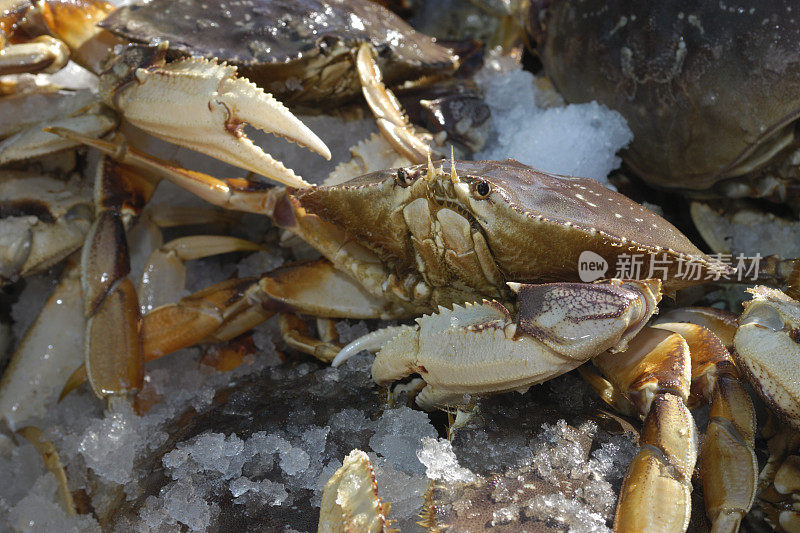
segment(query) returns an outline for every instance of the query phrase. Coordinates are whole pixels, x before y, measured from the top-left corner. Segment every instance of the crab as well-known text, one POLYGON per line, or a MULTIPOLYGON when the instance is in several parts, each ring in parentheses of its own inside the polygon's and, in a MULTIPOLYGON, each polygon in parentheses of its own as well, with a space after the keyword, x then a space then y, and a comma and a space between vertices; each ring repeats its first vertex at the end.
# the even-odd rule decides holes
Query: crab
MULTIPOLYGON (((253 144, 241 131, 247 119, 255 125, 315 150, 326 157, 331 157, 324 143, 276 100, 245 79, 237 76, 235 68, 204 60, 183 59, 166 64, 162 58, 166 48, 129 48, 106 69, 113 46, 121 41, 93 25, 113 9, 105 2, 61 3, 35 3, 15 1, 5 10, 0 25, 10 44, 3 49, 4 57, 15 58, 18 67, 12 71, 38 71, 38 62, 30 60, 25 43, 15 44, 20 39, 47 30, 56 34, 71 47, 74 59, 101 76, 100 92, 105 104, 88 90, 65 91, 49 86, 20 90, 0 100, 3 116, 7 118, 0 134, 0 164, 7 164, 79 146, 78 142, 41 131, 46 126, 70 127, 92 137, 110 134, 119 123, 111 107, 133 124, 154 135, 209 154, 233 164, 294 184, 306 183, 253 144), (134 84, 119 77, 139 73, 134 84), (20 117, 27 110, 39 108, 45 111, 20 117)), ((48 266, 80 247, 76 239, 57 239, 58 233, 49 220, 40 220, 35 231, 44 236, 34 239, 32 233, 4 224, 3 232, 22 244, 18 248, 29 249, 33 240, 53 244, 49 250, 36 250, 36 268, 29 268, 22 259, 3 265, 3 281, 12 281, 48 266)), ((103 181, 101 169, 94 211, 116 212, 122 225, 130 225, 155 188, 146 178, 127 172, 127 187, 103 181)), ((37 216, 44 210, 29 211, 34 204, 17 201, 15 206, 4 207, 7 214, 37 216)), ((96 224, 110 224, 104 231, 114 233, 114 215, 97 218, 96 224)), ((115 246, 102 251, 113 254, 125 243, 112 240, 102 244, 115 246)), ((0 74, 11 73, 10 69, 0 69, 0 74)))
POLYGON ((369 0, 338 0, 266 1, 218 5, 193 0, 177 3, 166 0, 157 0, 146 4, 122 7, 101 22, 100 26, 133 42, 146 43, 158 40, 171 41, 170 53, 196 57, 219 58, 238 68, 240 73, 288 105, 304 104, 317 113, 321 106, 336 106, 360 96, 362 86, 358 75, 353 52, 362 43, 370 43, 377 52, 379 67, 387 84, 392 87, 404 82, 452 73, 458 65, 457 56, 425 35, 414 31, 401 19, 386 9, 369 0), (219 17, 218 8, 227 11, 224 17, 219 17), (242 24, 230 24, 226 20, 238 21, 242 24))
POLYGON ((797 156, 796 122, 800 108, 798 70, 800 25, 786 2, 740 2, 736 5, 711 1, 691 3, 675 1, 661 3, 623 2, 566 2, 532 2, 528 17, 528 34, 549 78, 568 102, 598 101, 623 114, 634 134, 634 140, 623 155, 628 166, 648 183, 660 188, 677 189, 698 196, 769 197, 782 202, 796 196, 797 156))
MULTIPOLYGON (((158 46, 124 44, 118 37, 93 25, 111 13, 111 6, 103 2, 15 2, 4 18, 9 35, 20 38, 29 24, 32 35, 45 29, 69 45, 74 59, 100 76, 99 91, 104 103, 92 102, 88 92, 70 96, 47 87, 45 91, 14 95, 34 106, 36 98, 63 100, 61 107, 47 107, 51 114, 29 123, 19 119, 0 146, 0 161, 7 163, 79 145, 75 138, 42 132, 43 126, 68 128, 89 136, 107 135, 118 123, 111 109, 117 110, 127 128, 125 141, 119 135, 114 142, 138 142, 142 131, 201 152, 250 171, 299 187, 309 184, 251 142, 243 132, 245 122, 312 149, 329 158, 327 146, 279 102, 239 74, 235 66, 218 62, 223 59, 235 62, 262 81, 272 75, 285 77, 302 73, 331 80, 331 90, 314 98, 354 92, 347 88, 357 83, 376 113, 379 127, 391 144, 413 160, 422 160, 429 149, 412 131, 391 92, 383 86, 381 70, 373 55, 377 49, 391 79, 424 76, 430 67, 454 69, 458 59, 449 50, 418 34, 387 11, 360 0, 352 2, 310 3, 299 6, 306 10, 305 24, 315 21, 326 32, 323 40, 276 21, 288 34, 280 37, 280 53, 253 55, 245 45, 220 41, 212 59, 203 58, 206 42, 178 24, 168 28, 158 17, 151 23, 167 32, 175 47, 163 41, 158 46), (367 25, 365 35, 344 35, 345 27, 331 27, 331 21, 367 25), (364 18, 350 17, 349 6, 364 18)), ((58 239, 58 226, 32 217, 40 213, 5 208, 4 213, 22 216, 36 231, 21 231, 15 226, 2 228, 18 252, 1 266, 6 282, 45 269, 82 246, 81 277, 87 322, 86 342, 90 371, 106 364, 103 356, 110 346, 126 347, 123 351, 137 350, 133 337, 139 321, 133 284, 124 279, 129 271, 125 235, 151 196, 158 180, 105 158, 95 172, 94 217, 88 216, 89 227, 70 216, 70 226, 81 229, 68 239, 58 239), (129 326, 113 340, 90 334, 119 321, 129 326), (37 249, 29 258, 25 254, 32 246, 37 249), (42 241, 51 245, 40 251, 42 241)), ((253 245, 237 239, 196 239, 181 260, 212 252, 253 250, 253 245)), ((113 29, 120 20, 127 22, 121 33, 131 32, 130 27, 152 30, 136 17, 147 17, 148 10, 128 8, 107 23, 113 29)), ((127 366, 126 386, 142 382, 141 362, 127 366)), ((244 20, 281 6, 267 3, 240 14, 244 20)), ((239 31, 235 21, 222 17, 230 24, 214 23, 226 34, 239 31)), ((157 290, 139 296, 139 300, 150 301, 157 290)), ((182 3, 181 8, 206 9, 198 4, 182 3)), ((19 103, 6 99, 1 103, 19 107, 19 103)), ((17 202, 14 208, 34 206, 17 202)), ((37 67, 26 62, 29 72, 37 67)))
MULTIPOLYGON (((642 330, 660 298, 661 283, 632 281, 590 285, 577 283, 580 252, 588 250, 614 265, 621 255, 643 252, 647 267, 664 267, 664 290, 672 292, 697 282, 679 276, 680 263, 692 260, 705 278, 730 274, 730 268, 702 254, 678 230, 653 213, 590 180, 544 174, 514 161, 445 162, 380 171, 334 185, 299 189, 267 187, 240 179, 224 180, 179 168, 135 149, 84 137, 83 141, 118 158, 123 164, 145 168, 219 206, 269 215, 278 226, 296 234, 322 254, 324 259, 280 268, 257 279, 230 280, 142 316, 143 358, 151 359, 210 338, 228 340, 277 312, 282 313, 282 332, 288 345, 327 361, 340 350, 327 339, 313 338, 289 312, 325 318, 409 318, 428 312, 417 325, 381 330, 344 349, 345 355, 364 348, 382 347, 372 371, 375 380, 384 384, 415 372, 427 383, 415 400, 425 408, 460 405, 466 395, 521 390, 567 371, 592 358, 605 377, 589 376, 590 383, 617 409, 645 418, 645 442, 663 451, 657 455, 645 446, 630 468, 617 511, 618 527, 649 527, 645 509, 667 499, 681 503, 660 509, 654 524, 680 532, 688 526, 690 490, 699 437, 685 403, 703 396, 726 423, 711 426, 703 450, 712 518, 734 530, 752 503, 756 472, 753 410, 724 344, 706 328, 672 323, 642 330), (627 238, 629 220, 637 221, 637 240, 627 238), (622 356, 600 355, 607 350, 624 352, 622 356), (466 348, 458 358, 450 345, 466 348), (666 480, 657 473, 666 469, 671 472, 666 480), (536 281, 554 281, 549 285, 529 285, 536 281)), ((108 398, 128 393, 116 369, 129 367, 122 358, 88 377, 95 391, 108 398)))
MULTIPOLYGON (((339 105, 363 93, 388 140, 420 161, 427 150, 404 130, 408 127, 393 95, 383 84, 383 79, 393 86, 418 80, 430 81, 451 74, 459 65, 457 54, 416 31, 388 10, 366 0, 236 3, 232 5, 188 1, 175 4, 171 2, 127 6, 115 11, 111 5, 99 0, 80 2, 39 2, 32 5, 16 0, 5 20, 5 26, 27 36, 45 30, 68 45, 76 62, 101 76, 100 96, 129 122, 162 139, 205 152, 233 164, 288 184, 299 185, 303 181, 250 144, 241 128, 245 122, 308 147, 329 158, 328 150, 311 132, 289 118, 281 104, 255 90, 251 83, 268 90, 282 101, 318 112, 322 108, 339 105), (169 129, 179 127, 175 120, 163 121, 164 113, 190 101, 173 100, 164 78, 182 79, 201 97, 213 98, 217 89, 222 98, 210 104, 211 117, 197 110, 192 114, 209 129, 190 138, 169 129), (377 57, 376 66, 358 57, 359 46, 366 44, 377 57), (115 46, 115 57, 127 43, 131 47, 109 67, 109 51, 115 46), (38 20, 37 24, 25 34, 19 21, 38 20), (126 77, 138 69, 137 85, 126 77), (163 110, 147 107, 169 101, 163 110), (219 120, 225 123, 225 130, 219 131, 219 120), (204 146, 202 139, 215 139, 204 146), (151 73, 145 84, 145 72, 151 73)), ((475 107, 475 99, 467 94, 461 106, 475 107)))
POLYGON ((49 35, 34 35, 39 31, 33 30, 33 36, 27 30, 36 23, 27 19, 31 9, 31 3, 23 0, 5 0, 2 4, 2 18, 0 18, 0 75, 39 72, 48 73, 56 72, 65 66, 69 58, 69 50, 65 43, 49 35))
POLYGON ((798 483, 798 454, 800 442, 797 437, 797 430, 800 426, 800 398, 795 386, 798 380, 796 360, 800 352, 797 347, 797 332, 800 325, 800 302, 775 289, 763 286, 757 286, 749 290, 753 298, 747 302, 733 341, 736 349, 738 367, 746 374, 757 392, 774 413, 761 432, 768 441, 769 460, 759 475, 758 490, 758 502, 768 522, 779 531, 796 531, 800 522, 800 512, 796 503, 800 487, 798 483), (763 355, 778 350, 786 354, 786 358, 772 359, 763 355))
MULTIPOLYGON (((223 180, 177 167, 126 145, 122 139, 98 140, 61 129, 52 131, 102 150, 124 164, 172 181, 219 206, 270 215, 278 226, 298 235, 321 253, 323 260, 281 268, 259 279, 232 279, 175 303, 157 307, 138 320, 136 299, 118 257, 92 254, 93 246, 84 247, 84 277, 105 279, 103 284, 84 290, 88 308, 87 338, 101 342, 106 358, 88 357, 85 372, 95 392, 112 402, 135 389, 142 373, 142 361, 209 338, 230 339, 276 312, 303 313, 325 318, 412 318, 425 313, 418 326, 395 331, 413 346, 438 337, 444 325, 466 322, 465 330, 492 346, 507 344, 524 352, 520 366, 533 365, 544 352, 557 362, 525 376, 504 376, 464 391, 456 368, 412 368, 438 383, 416 397, 424 405, 451 405, 466 392, 486 393, 520 389, 574 367, 606 350, 628 348, 621 362, 602 354, 596 363, 609 381, 592 380, 612 404, 645 417, 645 442, 664 450, 662 457, 645 447, 629 473, 626 489, 642 484, 648 491, 624 490, 618 513, 619 524, 644 519, 642 499, 656 504, 663 493, 679 498, 678 513, 664 519, 675 529, 685 528, 697 435, 685 405, 690 393, 690 351, 709 360, 697 379, 710 382, 709 393, 723 398, 714 404, 734 427, 743 427, 744 457, 752 459, 752 445, 748 445, 748 409, 739 393, 727 396, 721 383, 738 382, 728 370, 724 351, 691 350, 692 335, 702 339, 702 329, 677 334, 656 328, 642 330, 658 299, 659 282, 623 281, 593 285, 577 284, 579 255, 587 250, 614 265, 623 254, 645 253, 644 269, 663 267, 665 291, 672 292, 695 282, 678 276, 682 262, 693 261, 703 277, 729 274, 729 268, 703 254, 665 220, 591 180, 547 175, 513 161, 432 163, 386 170, 327 187, 275 188, 244 179, 223 180), (571 357, 552 348, 576 332, 593 340, 571 357), (655 366, 668 370, 634 385, 630 382, 646 373, 642 367, 655 366), (658 471, 669 471, 666 480, 658 478, 658 471), (629 237, 634 223, 637 238, 629 237), (556 285, 530 285, 550 281, 556 285), (125 328, 108 327, 122 322, 125 328)), ((328 360, 340 347, 298 331, 291 315, 285 314, 284 331, 289 345, 328 360)), ((749 504, 730 504, 724 483, 719 507, 723 522, 736 523, 749 504)), ((89 242, 118 241, 120 225, 97 225, 89 242)), ((134 48, 125 57, 137 66, 148 49, 134 48)), ((378 379, 393 380, 398 370, 388 363, 389 373, 376 372, 378 379)), ((98 219, 119 217, 119 207, 111 205, 98 219)), ((478 374, 487 365, 485 354, 478 354, 478 374)), ((728 469, 714 470, 727 481, 728 469)), ((755 472, 742 461, 744 474, 755 472)), ((476 370, 463 374, 473 380, 476 370)), ((408 360, 399 360, 406 372, 408 360)))
MULTIPOLYGON (((246 75, 284 99, 315 106, 337 105, 363 92, 386 139, 410 161, 423 162, 428 148, 410 128, 392 92, 383 85, 384 76, 391 84, 451 73, 458 65, 457 55, 417 32, 387 10, 364 0, 295 3, 263 2, 252 5, 236 4, 218 20, 201 18, 200 26, 185 23, 214 8, 207 3, 184 2, 166 7, 159 5, 128 6, 114 12, 111 5, 99 0, 81 2, 35 2, 16 0, 8 2, 0 26, 9 43, 3 55, 13 59, 16 68, 0 69, 0 74, 20 71, 39 72, 41 61, 29 59, 31 39, 57 39, 74 60, 100 76, 100 103, 89 91, 67 92, 48 85, 3 98, 0 111, 9 118, 0 132, 0 165, 78 146, 76 141, 41 131, 45 126, 66 127, 90 136, 109 135, 119 122, 109 107, 120 113, 129 141, 142 144, 142 131, 283 183, 298 186, 308 183, 251 143, 243 129, 246 123, 309 148, 330 159, 330 153, 322 141, 291 114, 283 105, 241 75, 246 75), (19 116, 19 109, 46 108, 47 114, 19 116), (187 90, 197 98, 185 98, 187 90)), ((464 108, 473 109, 477 100, 468 95, 456 97, 462 110, 450 121, 464 127, 464 108)), ((443 99, 436 110, 437 116, 451 116, 453 104, 443 99)), ((468 120, 486 125, 486 116, 479 111, 468 120)), ((471 143, 476 136, 453 135, 471 143)), ((44 70, 55 70, 63 59, 44 70)), ((55 249, 54 258, 65 253, 55 249)))

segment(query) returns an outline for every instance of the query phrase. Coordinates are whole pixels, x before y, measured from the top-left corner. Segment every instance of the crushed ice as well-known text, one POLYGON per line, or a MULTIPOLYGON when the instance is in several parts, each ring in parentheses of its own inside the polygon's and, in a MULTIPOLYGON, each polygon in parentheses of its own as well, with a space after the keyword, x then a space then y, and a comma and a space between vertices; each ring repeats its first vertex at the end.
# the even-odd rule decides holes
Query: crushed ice
POLYGON ((428 437, 422 437, 423 448, 417 451, 417 456, 420 462, 425 465, 427 477, 433 480, 440 480, 451 483, 474 481, 476 477, 470 470, 459 465, 457 458, 452 448, 452 444, 447 439, 435 439, 428 437))
POLYGON ((491 109, 493 123, 491 137, 486 147, 475 159, 499 159, 510 158, 551 173, 593 178, 606 185, 609 173, 620 166, 622 160, 615 154, 634 138, 623 117, 617 112, 595 102, 583 104, 572 104, 562 107, 546 107, 539 103, 547 97, 537 85, 533 75, 516 67, 509 67, 500 61, 490 61, 477 78, 486 91, 486 100, 491 109))

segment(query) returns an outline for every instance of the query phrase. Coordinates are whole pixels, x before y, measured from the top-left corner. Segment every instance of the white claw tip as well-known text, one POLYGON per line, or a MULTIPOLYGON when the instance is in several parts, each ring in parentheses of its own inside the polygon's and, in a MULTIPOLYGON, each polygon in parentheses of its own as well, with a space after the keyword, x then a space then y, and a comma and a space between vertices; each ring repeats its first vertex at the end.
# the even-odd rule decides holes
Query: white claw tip
POLYGON ((506 282, 507 285, 513 292, 518 294, 522 286, 522 284, 514 282, 506 282))
POLYGON ((357 339, 344 346, 336 356, 331 363, 331 367, 338 367, 354 355, 363 350, 372 352, 376 352, 381 349, 384 345, 395 337, 405 326, 390 326, 372 332, 357 339))
POLYGON ((338 353, 332 361, 331 366, 335 368, 340 366, 360 350, 358 349, 353 349, 353 344, 357 342, 357 340, 352 342, 347 345, 341 350, 338 353))

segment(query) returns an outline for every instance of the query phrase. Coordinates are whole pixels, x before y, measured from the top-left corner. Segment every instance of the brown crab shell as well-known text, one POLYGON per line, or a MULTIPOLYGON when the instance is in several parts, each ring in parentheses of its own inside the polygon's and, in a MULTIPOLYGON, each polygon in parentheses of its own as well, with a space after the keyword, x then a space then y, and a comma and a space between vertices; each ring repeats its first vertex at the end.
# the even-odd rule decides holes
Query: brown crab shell
POLYGON ((470 219, 473 229, 481 232, 505 281, 536 283, 555 281, 581 281, 578 266, 582 252, 592 251, 607 261, 608 269, 604 277, 612 277, 619 262, 635 256, 641 260, 640 278, 663 277, 665 292, 702 282, 709 277, 733 273, 730 267, 704 254, 676 228, 658 215, 592 179, 553 175, 532 168, 513 160, 498 161, 455 161, 457 178, 475 192, 478 183, 486 182, 492 191, 484 197, 473 193, 468 200, 437 200, 435 191, 442 189, 435 182, 450 183, 450 162, 444 161, 430 180, 427 165, 385 170, 362 176, 338 185, 297 191, 295 196, 305 209, 348 231, 354 239, 369 247, 400 275, 416 269, 416 258, 408 229, 403 218, 403 208, 417 198, 429 198, 432 216, 443 204, 470 219), (691 263, 697 268, 696 279, 678 276, 679 270, 691 263), (652 264, 656 276, 648 275, 652 264))
POLYGON ((217 0, 154 0, 146 4, 125 6, 106 18, 100 26, 131 41, 143 43, 169 42, 171 51, 180 55, 218 59, 239 67, 242 74, 286 104, 337 103, 360 94, 360 84, 354 66, 354 52, 362 42, 371 42, 377 52, 384 80, 390 86, 402 81, 451 72, 457 67, 457 56, 427 36, 417 32, 391 11, 368 0, 256 0, 248 2, 224 2, 217 0))
POLYGON ((635 138, 624 155, 626 162, 648 182, 659 187, 706 190, 722 179, 739 176, 761 167, 777 153, 795 143, 794 124, 800 114, 800 20, 794 3, 775 0, 734 2, 702 1, 633 2, 571 1, 535 2, 529 14, 529 30, 547 75, 567 101, 573 103, 596 100, 623 114, 635 138))

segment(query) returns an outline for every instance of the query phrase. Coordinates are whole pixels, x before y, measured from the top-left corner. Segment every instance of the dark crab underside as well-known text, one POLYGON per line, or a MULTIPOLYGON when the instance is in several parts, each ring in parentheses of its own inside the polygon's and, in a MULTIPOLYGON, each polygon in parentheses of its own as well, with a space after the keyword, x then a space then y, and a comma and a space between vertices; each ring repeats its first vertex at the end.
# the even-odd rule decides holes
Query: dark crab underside
POLYGON ((757 2, 607 2, 593 1, 553 3, 544 14, 532 9, 531 19, 532 31, 546 72, 568 102, 598 101, 622 113, 634 133, 634 140, 625 155, 626 161, 648 181, 658 186, 702 190, 725 178, 739 176, 763 165, 776 152, 794 142, 793 123, 800 114, 800 21, 791 2, 773 0, 757 2))
POLYGON ((126 6, 116 11, 100 24, 105 28, 132 41, 148 43, 169 41, 171 50, 187 55, 220 59, 239 66, 244 75, 286 103, 304 103, 322 99, 342 99, 354 96, 360 88, 352 63, 352 52, 361 42, 371 42, 377 51, 385 79, 389 84, 454 70, 457 58, 450 50, 436 44, 434 40, 414 30, 392 12, 368 0, 246 0, 225 2, 193 0, 155 0, 147 4, 126 6))

